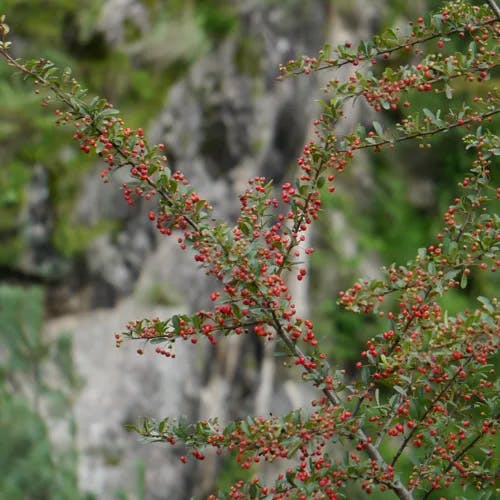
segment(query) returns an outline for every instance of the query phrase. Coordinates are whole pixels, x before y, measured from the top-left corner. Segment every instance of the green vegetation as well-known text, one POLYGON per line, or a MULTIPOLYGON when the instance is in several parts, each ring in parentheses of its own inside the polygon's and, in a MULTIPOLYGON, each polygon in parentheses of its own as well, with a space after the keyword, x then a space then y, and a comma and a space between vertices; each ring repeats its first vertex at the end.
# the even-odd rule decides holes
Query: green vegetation
POLYGON ((75 428, 71 412, 72 397, 81 382, 73 367, 71 338, 63 335, 53 339, 47 339, 42 335, 43 305, 43 294, 40 288, 26 288, 0 286, 0 439, 2 443, 0 447, 0 497, 12 500, 30 498, 49 499, 80 499, 76 474, 76 451, 74 445, 75 428), (56 420, 63 421, 69 445, 65 447, 54 445, 49 430, 56 420))
MULTIPOLYGON (((322 221, 318 251, 313 256, 313 295, 322 299, 315 301, 321 335, 331 346, 331 359, 342 360, 349 367, 363 349, 367 340, 377 331, 388 326, 378 321, 367 322, 365 317, 348 315, 337 303, 337 292, 362 275, 361 263, 376 258, 375 270, 379 263, 402 263, 414 257, 415 250, 433 240, 440 227, 440 217, 452 199, 460 193, 459 183, 467 173, 474 154, 458 146, 461 136, 455 129, 420 145, 426 149, 425 154, 414 144, 401 145, 397 154, 380 153, 367 155, 365 168, 369 179, 362 194, 358 189, 349 189, 359 183, 352 174, 346 181, 347 185, 333 197, 325 192, 323 199, 325 209, 343 214, 356 250, 353 256, 347 259, 339 250, 343 245, 342 229, 322 221), (334 253, 342 269, 335 269, 340 281, 336 290, 330 288, 325 267, 334 253), (422 179, 426 185, 418 185, 422 179)), ((475 299, 479 292, 493 294, 500 285, 500 276, 474 272, 471 278, 473 286, 465 290, 454 290, 441 299, 442 306, 453 314, 466 308, 476 306, 475 299)), ((423 93, 412 90, 406 95, 412 110, 423 112, 423 108, 436 109, 447 106, 445 93, 423 93)), ((498 74, 488 87, 477 82, 460 82, 454 88, 457 101, 470 101, 473 96, 484 97, 490 88, 499 84, 498 74)), ((406 13, 415 15, 415 7, 399 0, 391 0, 381 25, 401 24, 401 15, 406 13)), ((391 126, 401 119, 400 112, 388 110, 384 115, 384 127, 391 126)), ((410 55, 401 54, 388 61, 388 66, 395 68, 400 64, 410 64, 410 55)), ((458 39, 447 41, 456 50, 465 50, 469 42, 458 39)), ((428 0, 419 11, 435 9, 443 3, 438 0, 428 0)), ((346 1, 338 5, 342 11, 349 8, 346 1)), ((493 170, 493 181, 500 174, 493 170)), ((500 120, 495 116, 496 123, 500 126, 500 120)))

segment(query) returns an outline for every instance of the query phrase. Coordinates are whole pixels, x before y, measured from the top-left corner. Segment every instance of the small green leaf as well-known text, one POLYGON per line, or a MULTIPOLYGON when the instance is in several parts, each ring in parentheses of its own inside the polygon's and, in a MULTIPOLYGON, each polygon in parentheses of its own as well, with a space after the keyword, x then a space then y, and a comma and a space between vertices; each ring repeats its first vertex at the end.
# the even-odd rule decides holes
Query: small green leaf
POLYGON ((372 124, 375 131, 378 136, 382 136, 383 134, 383 129, 380 123, 376 121, 375 120, 372 124))
POLYGON ((105 148, 105 144, 103 142, 99 141, 98 140, 95 146, 95 150, 96 154, 98 154, 102 152, 105 148))
POLYGON ((115 115, 119 114, 119 110, 114 108, 106 108, 108 109, 104 109, 100 114, 100 116, 106 116, 115 115))
POLYGON ((296 484, 294 480, 293 473, 289 471, 287 471, 286 474, 286 478, 289 484, 293 485, 292 486, 296 487, 296 484))
POLYGON ((468 277, 466 273, 464 272, 463 271, 460 283, 460 287, 463 289, 465 289, 467 286, 468 281, 468 277))
POLYGON ((254 498, 258 497, 258 488, 256 484, 255 483, 251 483, 249 487, 248 494, 249 492, 250 498, 254 498))
POLYGON ((158 431, 160 434, 164 432, 163 431, 167 422, 165 421, 167 420, 163 420, 159 423, 158 430, 158 431))
POLYGON ((238 226, 238 227, 242 232, 245 236, 249 236, 251 230, 248 223, 244 221, 239 221, 238 226))
POLYGON ((427 108, 423 108, 423 110, 422 110, 426 117, 432 122, 435 120, 435 115, 427 108))
POLYGON ((362 368, 361 375, 362 380, 365 385, 368 385, 370 380, 370 371, 369 367, 366 366, 362 368))
POLYGON ((429 262, 428 267, 428 271, 431 276, 436 274, 436 267, 434 262, 429 262))
POLYGON ((179 334, 180 330, 180 320, 178 315, 174 315, 171 319, 172 325, 176 334, 179 334))
POLYGON ((250 428, 246 421, 242 421, 241 424, 241 428, 246 435, 248 436, 252 433, 251 432, 250 428))
POLYGON ((299 438, 288 450, 288 458, 292 458, 298 450, 303 444, 303 443, 299 438))
POLYGON ((489 313, 493 314, 495 310, 493 306, 488 298, 483 296, 479 296, 478 298, 477 296, 477 300, 482 303, 484 307, 489 313))

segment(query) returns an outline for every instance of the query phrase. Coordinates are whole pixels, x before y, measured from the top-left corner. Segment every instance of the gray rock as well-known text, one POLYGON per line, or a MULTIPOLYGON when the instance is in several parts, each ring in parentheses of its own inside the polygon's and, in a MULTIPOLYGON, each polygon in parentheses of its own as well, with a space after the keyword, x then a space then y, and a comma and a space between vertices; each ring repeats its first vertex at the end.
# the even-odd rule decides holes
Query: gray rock
MULTIPOLYGON (((135 301, 127 300, 112 309, 104 309, 59 318, 48 322, 46 326, 46 334, 53 337, 63 331, 72 333, 76 371, 84 379, 84 384, 76 399, 74 414, 77 424, 77 443, 79 454, 78 478, 82 489, 95 493, 100 500, 114 499, 118 489, 129 493, 137 490, 137 465, 143 463, 146 471, 147 499, 184 499, 184 485, 179 480, 181 468, 184 472, 186 468, 178 459, 181 449, 143 443, 137 434, 126 430, 124 425, 134 423, 144 415, 157 418, 189 413, 189 409, 186 404, 185 387, 190 378, 195 359, 196 352, 185 345, 178 346, 176 359, 167 359, 155 353, 152 348, 146 348, 143 357, 134 352, 140 346, 139 342, 124 342, 118 350, 114 345, 114 332, 123 331, 126 321, 144 317, 167 316, 180 311, 159 307, 143 307, 135 301)), ((61 441, 60 437, 54 436, 55 441, 61 441)))

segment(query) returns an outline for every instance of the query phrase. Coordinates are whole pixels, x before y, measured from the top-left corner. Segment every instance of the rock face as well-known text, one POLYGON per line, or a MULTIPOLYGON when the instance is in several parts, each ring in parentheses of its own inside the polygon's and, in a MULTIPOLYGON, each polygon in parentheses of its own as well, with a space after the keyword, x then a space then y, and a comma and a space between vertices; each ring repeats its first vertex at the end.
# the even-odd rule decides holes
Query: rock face
POLYGON ((186 383, 189 379, 189 368, 194 362, 193 355, 194 351, 180 346, 177 359, 169 360, 168 364, 150 348, 142 357, 136 354, 137 344, 125 343, 119 350, 114 347, 113 332, 122 330, 127 318, 138 318, 144 315, 167 317, 177 311, 164 307, 149 307, 132 300, 125 300, 112 309, 103 309, 59 318, 48 323, 47 334, 53 336, 63 331, 72 332, 75 364, 83 379, 84 384, 77 396, 74 412, 77 423, 77 445, 79 453, 79 481, 82 489, 96 494, 99 499, 114 498, 119 489, 129 493, 136 491, 140 480, 138 476, 139 465, 144 464, 147 497, 153 499, 184 498, 185 486, 180 478, 185 471, 182 463, 178 459, 180 450, 140 442, 137 435, 126 430, 124 426, 146 416, 173 416, 186 413, 186 383))
MULTIPOLYGON (((141 460, 146 468, 146 498, 177 500, 193 497, 204 499, 211 490, 220 464, 212 459, 196 469, 179 465, 180 449, 138 444, 137 436, 126 432, 122 426, 146 415, 154 417, 185 414, 191 419, 216 415, 225 420, 251 414, 280 413, 304 404, 314 397, 282 374, 273 357, 274 345, 264 345, 254 338, 230 338, 213 348, 179 349, 177 360, 166 360, 147 351, 146 360, 134 354, 135 344, 115 351, 112 334, 122 329, 128 320, 151 316, 167 317, 180 308, 152 307, 151 302, 177 302, 188 308, 209 307, 208 292, 215 286, 200 273, 190 256, 179 251, 174 239, 159 238, 147 217, 148 205, 130 208, 122 200, 117 186, 122 181, 115 177, 113 186, 103 185, 95 171, 84 180, 74 216, 79 223, 93 224, 103 218, 117 221, 120 228, 95 240, 74 273, 84 276, 65 293, 77 297, 75 308, 91 310, 51 321, 47 329, 54 334, 63 329, 74 333, 76 364, 86 383, 75 406, 80 458, 79 478, 83 489, 95 492, 99 499, 113 498, 117 490, 135 491, 134 471, 141 460)), ((237 29, 219 41, 169 91, 163 107, 150 125, 150 140, 165 143, 172 169, 181 169, 199 192, 213 203, 217 216, 231 223, 238 213, 238 193, 244 189, 247 179, 262 175, 278 182, 293 172, 295 161, 309 133, 308 125, 315 111, 314 99, 319 87, 314 77, 291 79, 281 82, 276 80, 278 64, 300 54, 311 54, 319 49, 335 26, 335 43, 350 29, 332 14, 330 1, 322 0, 277 2, 258 0, 234 3, 238 18, 237 29)), ((130 0, 108 0, 103 8, 99 23, 107 28, 107 42, 114 46, 121 44, 125 21, 136 17, 140 31, 148 28, 140 3, 130 0)), ((364 34, 371 31, 377 15, 372 8, 354 21, 364 34)), ((306 298, 302 290, 303 304, 299 309, 306 309, 306 298)))
MULTIPOLYGON (((171 309, 153 309, 147 302, 176 298, 191 308, 207 306, 208 292, 213 285, 199 273, 191 258, 179 251, 174 240, 158 238, 146 216, 147 205, 129 210, 115 186, 102 185, 95 171, 85 181, 77 203, 75 217, 78 222, 91 224, 103 218, 118 221, 121 229, 96 239, 87 252, 82 265, 85 273, 86 293, 80 295, 82 308, 109 307, 56 319, 47 326, 52 333, 63 328, 74 332, 76 364, 86 383, 75 406, 80 457, 79 477, 82 488, 95 492, 100 499, 112 498, 117 490, 134 491, 134 464, 143 459, 146 468, 147 498, 169 499, 204 498, 212 488, 219 464, 215 461, 197 470, 187 467, 178 468, 180 450, 139 444, 136 436, 125 433, 122 425, 145 415, 157 417, 185 414, 190 418, 217 415, 223 420, 257 412, 281 412, 303 404, 310 398, 291 382, 274 383, 278 373, 272 355, 273 345, 264 346, 251 338, 235 338, 219 344, 216 349, 182 350, 174 362, 147 353, 147 360, 133 354, 136 345, 116 351, 113 346, 113 332, 122 329, 126 321, 156 314, 166 317, 173 313, 171 309), (134 299, 123 301, 123 297, 132 293, 134 299)), ((328 28, 327 1, 314 0, 310 2, 235 2, 239 28, 214 45, 169 92, 164 107, 152 122, 150 140, 166 143, 172 169, 181 169, 202 194, 214 204, 218 216, 231 222, 238 212, 238 195, 249 178, 262 175, 279 181, 290 173, 307 134, 317 82, 312 77, 280 82, 276 80, 278 64, 298 54, 314 52, 321 46, 328 28)), ((115 16, 108 24, 105 16, 115 11, 109 7, 120 2, 109 1, 103 10, 101 22, 110 28, 109 43, 119 43, 121 26, 128 15, 115 16)), ((136 2, 121 2, 125 7, 138 8, 136 2)))
MULTIPOLYGON (((155 141, 166 143, 171 168, 182 170, 197 190, 215 206, 216 213, 221 219, 231 221, 239 211, 238 194, 244 189, 249 178, 262 175, 278 182, 293 170, 293 166, 308 132, 308 116, 312 115, 312 96, 317 90, 317 83, 312 79, 299 79, 280 82, 276 80, 278 63, 290 58, 292 53, 299 54, 312 51, 321 45, 325 30, 325 2, 310 2, 307 7, 300 3, 291 2, 294 8, 277 5, 270 7, 255 1, 251 7, 242 7, 239 32, 220 43, 213 53, 201 59, 183 80, 174 86, 168 95, 165 108, 151 126, 150 135, 155 141)), ((175 278, 175 261, 171 259, 173 267, 163 260, 154 264, 156 275, 180 288, 183 294, 193 294, 192 282, 184 276, 180 279, 175 278)), ((171 242, 162 240, 160 245, 170 248, 171 242)), ((193 297, 190 302, 199 305, 199 297, 193 297)))
POLYGON ((28 270, 37 269, 40 275, 49 279, 65 270, 65 264, 54 252, 51 245, 51 232, 53 228, 53 220, 51 208, 48 170, 39 164, 34 166, 30 181, 27 186, 26 195, 27 202, 21 217, 22 222, 21 226, 25 228, 26 250, 23 256, 21 268, 28 270))
MULTIPOLYGON (((171 168, 182 170, 201 194, 211 201, 222 219, 232 220, 238 210, 238 193, 243 189, 248 178, 261 175, 280 181, 289 172, 306 137, 308 118, 311 114, 312 92, 318 90, 314 78, 276 81, 278 64, 296 54, 312 52, 321 46, 325 31, 326 2, 315 1, 305 5, 301 2, 289 2, 284 6, 262 2, 244 3, 239 12, 238 31, 219 42, 213 50, 198 61, 187 75, 170 90, 165 106, 151 126, 149 136, 151 140, 166 143, 171 168)), ((153 249, 152 229, 141 210, 129 211, 124 202, 118 199, 119 191, 108 186, 100 186, 98 177, 93 173, 87 181, 78 203, 77 221, 91 223, 104 217, 122 221, 125 227, 113 238, 106 236, 95 242, 87 256, 91 275, 95 281, 92 286, 102 291, 92 300, 92 304, 111 305, 119 297, 130 293, 134 282, 144 267, 145 258, 153 249)), ((198 297, 191 297, 193 290, 190 279, 186 279, 183 268, 180 272, 182 279, 178 279, 177 251, 171 253, 176 256, 155 269, 156 278, 169 288, 173 284, 189 296, 189 302, 199 304, 198 297)), ((170 246, 170 242, 160 241, 160 245, 170 246)))
MULTIPOLYGON (((237 196, 244 188, 248 178, 262 175, 280 182, 290 171, 306 137, 311 98, 317 87, 314 80, 301 79, 278 82, 276 78, 278 63, 290 58, 293 53, 309 53, 321 45, 325 31, 326 3, 310 2, 306 5, 298 2, 287 8, 274 3, 272 7, 257 3, 242 8, 239 33, 224 40, 209 57, 205 57, 197 63, 184 81, 180 82, 171 90, 164 110, 154 124, 151 132, 154 139, 166 144, 173 169, 182 170, 202 195, 211 201, 219 217, 229 221, 234 220, 238 211, 237 196)), ((276 391, 273 346, 265 347, 254 337, 228 339, 207 352, 201 372, 194 382, 200 400, 195 412, 201 417, 217 415, 224 420, 271 410, 277 413, 290 409, 292 403, 286 391, 276 391)), ((161 241, 154 256, 146 263, 143 276, 147 276, 152 266, 156 278, 165 284, 173 284, 193 307, 206 304, 209 289, 191 265, 183 265, 180 277, 178 263, 166 257, 173 254, 172 241, 161 241)), ((217 460, 209 460, 200 467, 197 484, 191 492, 196 498, 205 498, 212 488, 218 465, 217 460)))

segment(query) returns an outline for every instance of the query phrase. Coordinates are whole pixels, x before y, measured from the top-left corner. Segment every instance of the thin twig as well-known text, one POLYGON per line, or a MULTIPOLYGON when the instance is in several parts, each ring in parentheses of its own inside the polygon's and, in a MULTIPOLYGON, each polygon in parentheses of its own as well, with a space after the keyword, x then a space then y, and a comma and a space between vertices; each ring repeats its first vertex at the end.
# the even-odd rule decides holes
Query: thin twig
MULTIPOLYGON (((366 452, 371 459, 375 461, 385 470, 387 470, 388 465, 384 458, 376 447, 369 442, 367 434, 362 428, 358 428, 355 434, 362 442, 366 444, 365 448, 366 452)), ((272 311, 273 319, 278 335, 283 341, 292 354, 298 358, 302 357, 307 358, 306 354, 294 343, 283 329, 274 311, 272 311)), ((413 495, 410 493, 399 479, 395 479, 387 485, 394 491, 401 500, 413 500, 413 495)), ((330 403, 335 406, 339 406, 343 403, 337 392, 332 389, 325 388, 321 390, 330 403)), ((316 371, 312 368, 305 368, 308 372, 315 375, 316 371)))
POLYGON ((496 0, 487 0, 488 3, 493 11, 495 15, 497 20, 500 20, 500 9, 497 5, 495 1, 496 0))
MULTIPOLYGON (((420 419, 420 422, 424 422, 428 415, 433 410, 435 405, 443 396, 450 388, 455 382, 459 374, 471 360, 473 358, 469 358, 464 362, 462 366, 459 366, 454 375, 449 381, 443 389, 437 394, 432 402, 428 405, 427 409, 423 415, 420 419)), ((391 466, 394 467, 397 461, 403 452, 406 447, 408 443, 416 432, 419 427, 417 424, 408 434, 405 438, 399 449, 397 451, 391 463, 391 466)))
MULTIPOLYGON (((460 28, 455 28, 445 33, 433 33, 420 39, 412 40, 408 40, 404 43, 391 48, 383 47, 371 54, 371 57, 377 57, 392 53, 401 50, 405 47, 419 45, 437 38, 449 36, 462 31, 460 28)), ((346 59, 340 62, 326 62, 323 66, 319 66, 312 71, 321 71, 326 69, 339 68, 347 64, 351 64, 355 61, 359 61, 359 59, 353 55, 352 59, 346 59)), ((496 19, 491 19, 473 26, 472 25, 473 30, 493 23, 500 19, 500 9, 496 4, 495 0, 487 0, 490 6, 496 15, 496 19)), ((305 73, 305 69, 292 71, 292 75, 297 76, 305 73)), ((281 74, 278 79, 284 77, 281 74)), ((369 61, 368 57, 365 61, 369 61)))
MULTIPOLYGON (((462 456, 478 442, 485 434, 479 434, 466 446, 461 450, 456 453, 450 460, 449 464, 443 472, 443 476, 444 475, 451 470, 457 460, 462 456)), ((426 500, 433 491, 438 488, 431 487, 425 494, 422 498, 422 500, 426 500)))

